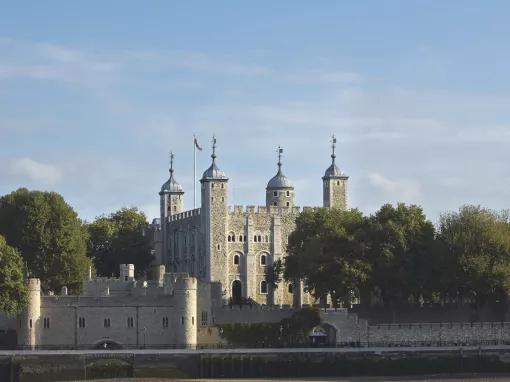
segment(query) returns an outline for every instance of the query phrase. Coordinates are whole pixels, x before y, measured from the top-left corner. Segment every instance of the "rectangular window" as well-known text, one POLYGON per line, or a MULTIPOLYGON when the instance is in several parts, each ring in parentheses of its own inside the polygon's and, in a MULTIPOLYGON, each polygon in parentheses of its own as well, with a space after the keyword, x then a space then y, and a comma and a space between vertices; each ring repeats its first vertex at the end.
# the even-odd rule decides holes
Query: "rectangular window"
POLYGON ((110 328, 111 325, 110 318, 105 318, 104 321, 104 327, 106 328, 110 328))
POLYGON ((83 317, 79 317, 79 324, 78 322, 79 328, 85 328, 85 318, 83 317))
POLYGON ((184 316, 181 316, 181 324, 184 325, 184 316))
POLYGON ((163 317, 162 320, 162 324, 163 328, 168 328, 169 324, 169 320, 168 317, 163 317))
POLYGON ((50 319, 49 317, 45 317, 43 320, 43 326, 45 329, 49 329, 50 327, 50 319))
POLYGON ((33 326, 33 324, 32 319, 29 320, 29 326, 31 330, 33 326))
POLYGON ((195 322, 194 317, 194 316, 192 316, 192 325, 194 325, 194 320, 195 322))
POLYGON ((127 320, 127 327, 129 328, 133 328, 134 324, 134 322, 133 317, 128 317, 127 320))
POLYGON ((273 195, 276 196, 278 195, 277 191, 274 191, 273 195))
POLYGON ((207 311, 203 311, 201 314, 201 325, 203 326, 207 326, 208 324, 208 313, 207 311))

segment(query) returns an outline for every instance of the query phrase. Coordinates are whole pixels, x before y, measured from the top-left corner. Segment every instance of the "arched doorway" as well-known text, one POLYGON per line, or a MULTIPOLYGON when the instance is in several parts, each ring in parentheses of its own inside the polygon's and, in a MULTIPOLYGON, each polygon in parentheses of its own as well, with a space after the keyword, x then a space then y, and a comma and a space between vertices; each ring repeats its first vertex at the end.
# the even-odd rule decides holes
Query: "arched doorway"
POLYGON ((232 300, 233 304, 240 304, 242 301, 242 285, 240 280, 234 280, 232 284, 232 300))

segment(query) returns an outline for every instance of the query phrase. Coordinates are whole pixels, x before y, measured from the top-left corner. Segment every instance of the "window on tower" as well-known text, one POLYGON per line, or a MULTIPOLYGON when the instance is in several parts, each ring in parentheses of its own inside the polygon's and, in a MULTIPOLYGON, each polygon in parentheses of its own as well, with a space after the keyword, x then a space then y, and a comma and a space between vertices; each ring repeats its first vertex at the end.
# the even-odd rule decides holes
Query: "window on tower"
POLYGON ((278 194, 277 190, 276 192, 275 190, 273 193, 274 196, 277 196, 278 194))
POLYGON ((264 279, 262 282, 261 280, 260 287, 260 293, 263 294, 267 294, 268 292, 267 283, 264 279))

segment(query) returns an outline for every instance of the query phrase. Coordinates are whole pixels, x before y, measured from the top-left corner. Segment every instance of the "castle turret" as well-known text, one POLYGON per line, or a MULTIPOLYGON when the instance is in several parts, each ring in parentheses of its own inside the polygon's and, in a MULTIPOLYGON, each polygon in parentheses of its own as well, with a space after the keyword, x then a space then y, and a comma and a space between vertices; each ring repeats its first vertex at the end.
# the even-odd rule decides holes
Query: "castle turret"
POLYGON ((20 329, 18 333, 18 344, 24 348, 35 349, 39 344, 41 325, 40 326, 41 308, 41 287, 40 280, 36 278, 31 278, 27 280, 28 286, 28 304, 20 315, 20 329))
POLYGON ((161 259, 155 259, 154 265, 165 264, 168 262, 167 256, 169 245, 168 246, 169 236, 167 232, 167 217, 184 212, 184 197, 183 199, 184 192, 180 184, 175 180, 174 175, 173 163, 174 155, 172 152, 170 155, 170 170, 169 168, 170 175, 169 179, 163 184, 159 193, 160 199, 161 248, 159 252, 161 259))
POLYGON ((268 183, 266 189, 266 206, 289 207, 294 207, 294 188, 290 181, 283 173, 281 169, 282 165, 281 158, 283 151, 282 147, 278 147, 278 169, 277 173, 268 183))
POLYGON ((343 210, 347 210, 347 181, 349 177, 341 171, 335 162, 336 156, 335 152, 336 144, 336 139, 334 135, 332 137, 332 152, 331 156, 332 160, 332 164, 328 168, 322 178, 323 182, 323 206, 329 208, 337 208, 343 210))
POLYGON ((203 234, 205 246, 205 269, 200 269, 200 272, 205 271, 203 275, 207 281, 224 281, 223 279, 227 273, 226 240, 227 218, 227 209, 228 179, 224 172, 217 167, 216 160, 216 138, 213 136, 212 156, 212 165, 204 172, 201 181, 201 227, 203 234))
POLYGON ((197 278, 180 275, 176 278, 174 288, 175 308, 175 319, 174 323, 175 333, 175 345, 191 348, 194 348, 197 343, 197 278))

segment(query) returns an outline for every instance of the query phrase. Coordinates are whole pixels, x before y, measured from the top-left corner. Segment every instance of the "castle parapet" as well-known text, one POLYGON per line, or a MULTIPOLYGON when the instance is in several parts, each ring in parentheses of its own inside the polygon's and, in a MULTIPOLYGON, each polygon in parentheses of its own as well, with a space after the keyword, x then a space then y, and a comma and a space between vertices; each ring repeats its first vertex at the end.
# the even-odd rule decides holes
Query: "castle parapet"
POLYGON ((201 210, 201 208, 196 208, 198 209, 189 210, 173 215, 172 215, 167 218, 169 223, 170 222, 182 220, 183 220, 197 216, 200 216, 201 210))

